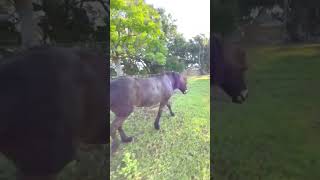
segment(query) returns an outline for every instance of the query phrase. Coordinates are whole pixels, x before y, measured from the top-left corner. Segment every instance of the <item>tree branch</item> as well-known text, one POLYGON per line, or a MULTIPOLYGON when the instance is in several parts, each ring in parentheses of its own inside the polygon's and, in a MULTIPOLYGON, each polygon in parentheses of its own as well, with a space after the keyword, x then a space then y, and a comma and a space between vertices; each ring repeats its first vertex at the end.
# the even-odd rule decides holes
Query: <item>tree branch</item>
POLYGON ((106 4, 104 1, 105 0, 83 0, 79 2, 76 4, 80 3, 81 5, 85 2, 99 2, 105 10, 107 13, 108 15, 110 11, 109 0, 106 0, 106 4))
POLYGON ((99 3, 100 1, 100 3, 108 14, 110 10, 110 8, 108 4, 109 0, 107 0, 107 4, 106 2, 105 4, 103 0, 98 0, 99 3))

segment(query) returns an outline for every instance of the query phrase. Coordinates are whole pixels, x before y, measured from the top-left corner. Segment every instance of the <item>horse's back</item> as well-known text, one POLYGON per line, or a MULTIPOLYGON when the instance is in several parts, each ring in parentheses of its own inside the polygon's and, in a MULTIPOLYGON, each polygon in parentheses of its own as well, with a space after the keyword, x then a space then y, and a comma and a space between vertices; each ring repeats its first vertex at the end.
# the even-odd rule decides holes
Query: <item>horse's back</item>
POLYGON ((170 95, 169 96, 170 92, 169 86, 168 88, 165 81, 166 76, 161 76, 157 77, 153 77, 145 79, 141 79, 139 84, 140 88, 144 91, 140 91, 140 95, 142 100, 142 106, 152 106, 156 104, 160 103, 166 100, 170 95))

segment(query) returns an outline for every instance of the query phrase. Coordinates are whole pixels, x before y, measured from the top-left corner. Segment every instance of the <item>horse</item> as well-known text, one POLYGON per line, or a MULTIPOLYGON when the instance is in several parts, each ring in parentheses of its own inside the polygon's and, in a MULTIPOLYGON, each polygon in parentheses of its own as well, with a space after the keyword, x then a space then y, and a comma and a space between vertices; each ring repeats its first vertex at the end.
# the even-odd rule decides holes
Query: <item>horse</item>
POLYGON ((111 124, 110 129, 110 135, 112 139, 111 151, 114 153, 119 145, 118 140, 116 136, 116 131, 118 131, 120 135, 122 142, 126 143, 132 141, 133 137, 128 137, 125 133, 122 127, 123 123, 133 111, 135 107, 149 107, 160 103, 158 112, 154 122, 154 128, 159 131, 160 127, 160 119, 162 111, 165 106, 169 109, 171 116, 174 116, 169 99, 173 94, 176 89, 180 90, 183 94, 187 94, 187 80, 185 76, 180 74, 176 72, 167 72, 156 76, 147 78, 142 78, 124 77, 111 81, 110 86, 110 110, 115 113, 115 118, 111 124))
POLYGON ((34 180, 38 179, 55 180, 60 171, 70 162, 75 159, 76 149, 80 143, 93 144, 107 144, 109 131, 106 119, 109 115, 106 111, 109 99, 106 93, 107 90, 106 79, 107 64, 103 55, 89 50, 77 48, 49 47, 37 47, 24 51, 2 60, 0 67, 0 150, 6 157, 12 161, 17 168, 18 172, 18 178, 25 180, 30 179, 34 180))
POLYGON ((248 90, 247 85, 245 79, 245 74, 248 68, 246 58, 246 54, 244 50, 238 46, 232 43, 225 41, 217 35, 213 35, 213 54, 212 65, 210 66, 213 77, 212 76, 211 86, 218 86, 222 88, 226 94, 227 94, 232 98, 232 102, 240 104, 246 100, 248 96, 248 90))

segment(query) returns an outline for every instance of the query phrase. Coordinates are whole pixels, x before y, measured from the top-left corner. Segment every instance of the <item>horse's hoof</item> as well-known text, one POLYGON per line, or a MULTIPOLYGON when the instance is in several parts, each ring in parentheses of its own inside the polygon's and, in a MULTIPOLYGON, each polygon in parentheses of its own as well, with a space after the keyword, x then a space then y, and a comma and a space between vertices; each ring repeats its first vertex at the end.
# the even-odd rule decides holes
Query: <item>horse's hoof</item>
POLYGON ((174 117, 176 115, 173 113, 171 113, 171 116, 174 117))
POLYGON ((156 130, 159 130, 160 129, 160 125, 155 123, 154 126, 156 130))
POLYGON ((134 137, 128 137, 124 139, 123 138, 122 142, 127 143, 132 142, 133 138, 134 137))

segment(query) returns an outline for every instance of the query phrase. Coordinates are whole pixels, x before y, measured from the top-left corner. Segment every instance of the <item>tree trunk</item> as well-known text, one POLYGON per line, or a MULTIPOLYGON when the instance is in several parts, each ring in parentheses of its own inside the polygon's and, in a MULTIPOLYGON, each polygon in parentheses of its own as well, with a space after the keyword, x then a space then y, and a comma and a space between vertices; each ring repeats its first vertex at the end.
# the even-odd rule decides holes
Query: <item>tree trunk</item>
POLYGON ((113 60, 114 64, 113 62, 114 69, 116 73, 116 75, 117 77, 122 76, 124 76, 124 73, 121 65, 121 61, 119 57, 116 57, 114 61, 113 60))
POLYGON ((200 74, 200 75, 204 75, 205 74, 204 67, 205 69, 204 64, 201 60, 202 59, 203 61, 204 57, 203 48, 200 44, 199 49, 199 62, 200 70, 199 68, 200 74), (203 58, 200 57, 203 56, 203 58))
POLYGON ((21 30, 22 48, 28 48, 39 45, 40 43, 40 41, 36 39, 36 26, 33 21, 33 11, 32 0, 17 0, 15 1, 16 5, 16 9, 21 19, 21 30))
POLYGON ((300 41, 307 40, 310 33, 310 29, 308 27, 311 22, 312 19, 309 18, 310 12, 308 12, 308 6, 305 5, 304 2, 297 0, 286 0, 285 2, 284 0, 286 18, 285 23, 286 21, 286 29, 289 41, 294 42, 300 41))

